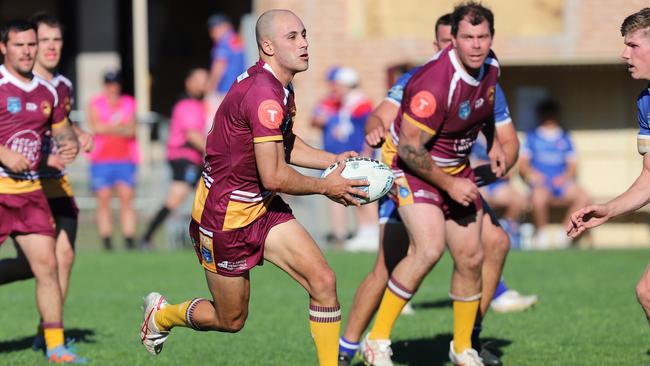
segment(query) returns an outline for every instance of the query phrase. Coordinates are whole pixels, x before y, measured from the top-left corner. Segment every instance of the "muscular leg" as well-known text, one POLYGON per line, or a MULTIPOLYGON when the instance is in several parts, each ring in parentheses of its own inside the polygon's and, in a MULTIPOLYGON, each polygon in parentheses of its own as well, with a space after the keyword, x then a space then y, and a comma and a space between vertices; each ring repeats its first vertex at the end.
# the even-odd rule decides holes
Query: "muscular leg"
POLYGON ((338 342, 341 314, 336 292, 336 281, 334 273, 327 263, 319 248, 304 228, 295 219, 290 221, 274 226, 270 231, 266 239, 265 250, 265 258, 286 272, 306 289, 310 299, 310 327, 318 355, 319 365, 337 365, 338 342))
POLYGON ((454 266, 450 294, 454 302, 454 337, 453 344, 454 352, 461 353, 472 347, 471 336, 475 320, 478 313, 481 294, 481 274, 483 259, 483 249, 480 238, 482 219, 483 214, 480 210, 475 217, 466 219, 461 223, 451 220, 446 220, 446 236, 449 249, 454 259, 454 266))
POLYGON ((445 237, 444 216, 439 207, 430 204, 417 203, 399 207, 399 213, 407 229, 409 237, 409 249, 406 256, 397 264, 390 277, 388 287, 384 293, 373 327, 369 334, 368 338, 372 340, 389 339, 393 325, 403 307, 415 292, 425 276, 441 257, 444 251, 445 237))
POLYGON ((643 275, 638 283, 636 287, 636 293, 638 300, 642 307, 645 313, 647 319, 650 325, 650 263, 646 268, 646 269, 643 275))
POLYGON ((60 285, 58 281, 57 264, 55 254, 55 240, 48 236, 38 234, 19 235, 15 238, 23 251, 30 265, 32 271, 36 280, 36 296, 37 304, 44 323, 61 323, 62 319, 62 305, 60 285))
POLYGON ((502 228, 495 224, 487 212, 483 214, 483 219, 481 233, 481 242, 483 246, 484 258, 482 269, 482 296, 480 302, 480 314, 481 318, 485 316, 500 280, 509 248, 509 239, 507 234, 502 228))
POLYGON ((57 261, 58 271, 58 276, 62 297, 63 302, 67 296, 69 285, 69 280, 75 257, 74 244, 76 238, 77 222, 76 218, 66 217, 56 217, 58 235, 56 240, 55 253, 57 261))
POLYGON ((364 279, 356 291, 344 333, 344 338, 348 341, 357 343, 360 339, 362 334, 366 329, 379 305, 387 283, 389 274, 400 260, 405 257, 408 247, 408 236, 404 227, 401 223, 389 223, 380 225, 380 246, 375 264, 372 270, 364 279))

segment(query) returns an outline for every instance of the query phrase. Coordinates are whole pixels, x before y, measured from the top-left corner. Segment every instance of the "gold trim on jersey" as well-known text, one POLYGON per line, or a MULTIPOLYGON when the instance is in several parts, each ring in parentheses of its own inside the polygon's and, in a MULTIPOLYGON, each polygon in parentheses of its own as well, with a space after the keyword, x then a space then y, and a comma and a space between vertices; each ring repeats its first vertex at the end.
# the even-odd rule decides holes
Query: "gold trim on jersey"
POLYGON ((467 165, 467 162, 465 162, 457 166, 447 167, 441 167, 441 170, 446 173, 450 175, 455 175, 463 171, 463 169, 465 169, 467 165))
POLYGON ((433 136, 437 135, 435 130, 416 120, 407 114, 403 112, 403 119, 404 119, 410 123, 417 127, 421 130, 433 136))
POLYGON ((43 187, 42 186, 40 180, 27 180, 29 179, 20 180, 9 177, 0 177, 0 194, 18 194, 27 193, 39 190, 43 187))
POLYGON ((65 125, 69 125, 69 122, 67 118, 64 118, 64 119, 58 122, 52 123, 51 128, 53 128, 53 129, 65 127, 65 125))
POLYGON ((387 133, 385 136, 385 140, 381 148, 381 155, 383 163, 390 167, 393 161, 394 157, 397 153, 397 148, 393 141, 391 134, 387 133))
POLYGON ((275 195, 274 192, 261 201, 255 202, 243 202, 230 200, 227 207, 222 230, 226 231, 238 229, 245 227, 267 212, 267 208, 271 203, 275 195))
POLYGON ((42 188, 47 198, 73 197, 73 191, 72 186, 69 181, 67 175, 62 177, 54 178, 41 178, 42 188))
POLYGON ((395 179, 394 184, 397 188, 396 194, 398 201, 398 207, 409 205, 414 203, 413 194, 405 177, 401 175, 401 177, 395 179))
POLYGON ((192 217, 197 223, 201 223, 201 219, 205 206, 205 202, 206 202, 209 191, 208 187, 205 185, 204 178, 201 178, 197 184, 195 196, 193 204, 192 213, 192 217))
POLYGON ((253 143, 260 143, 274 141, 281 141, 283 140, 283 136, 281 135, 276 135, 272 136, 268 136, 253 138, 253 143))

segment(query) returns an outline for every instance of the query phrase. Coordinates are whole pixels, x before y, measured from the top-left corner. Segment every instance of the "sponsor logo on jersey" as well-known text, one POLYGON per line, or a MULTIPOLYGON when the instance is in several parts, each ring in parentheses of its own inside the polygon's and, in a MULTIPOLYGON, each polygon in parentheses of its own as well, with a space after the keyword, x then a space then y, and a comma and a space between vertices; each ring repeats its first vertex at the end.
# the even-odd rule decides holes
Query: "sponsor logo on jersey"
POLYGON ((15 134, 8 139, 6 145, 12 151, 19 153, 27 158, 34 167, 40 157, 41 147, 41 139, 38 133, 32 130, 24 130, 15 134))
POLYGON ((399 187, 399 193, 402 198, 405 198, 409 196, 410 192, 408 188, 404 187, 399 187))
POLYGON ((484 105, 484 99, 482 98, 480 98, 476 100, 474 104, 474 109, 477 109, 484 105))
POLYGON ((31 112, 36 111, 38 107, 37 106, 35 103, 29 102, 27 103, 26 104, 26 110, 31 112))
POLYGON ((283 121, 283 111, 280 105, 277 101, 271 99, 267 99, 260 103, 258 110, 258 117, 261 123, 266 127, 270 129, 278 129, 281 125, 283 121))
POLYGON ((248 266, 245 259, 232 262, 228 261, 222 261, 217 263, 217 267, 225 269, 230 271, 237 270, 248 270, 248 266))
POLYGON ((18 97, 8 97, 7 100, 7 111, 13 114, 20 112, 22 109, 21 99, 18 97))
POLYGON ((44 116, 49 117, 52 111, 52 107, 48 101, 44 101, 42 102, 41 103, 41 109, 43 113, 44 116))
POLYGON ((458 114, 461 119, 465 120, 469 117, 471 113, 471 109, 469 100, 466 100, 460 104, 458 114))
POLYGON ((435 113, 437 104, 434 96, 430 92, 426 90, 421 91, 417 92, 410 102, 410 108, 413 114, 421 118, 426 118, 431 116, 435 113))

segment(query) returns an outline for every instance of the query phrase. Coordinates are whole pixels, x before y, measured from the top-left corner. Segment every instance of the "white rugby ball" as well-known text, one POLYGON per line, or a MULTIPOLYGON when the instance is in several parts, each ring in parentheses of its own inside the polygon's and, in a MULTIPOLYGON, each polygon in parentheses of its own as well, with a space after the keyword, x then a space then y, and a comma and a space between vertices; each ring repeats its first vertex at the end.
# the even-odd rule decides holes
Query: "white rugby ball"
MULTIPOLYGON (((362 204, 370 203, 379 199, 389 192, 393 184, 394 179, 394 175, 391 169, 386 165, 380 161, 368 158, 358 157, 345 159, 345 167, 341 174, 344 178, 351 179, 366 179, 370 184, 365 187, 359 187, 357 188, 368 193, 368 198, 357 197, 358 201, 362 204)), ((337 162, 328 167, 322 174, 322 178, 326 177, 340 164, 337 162)))

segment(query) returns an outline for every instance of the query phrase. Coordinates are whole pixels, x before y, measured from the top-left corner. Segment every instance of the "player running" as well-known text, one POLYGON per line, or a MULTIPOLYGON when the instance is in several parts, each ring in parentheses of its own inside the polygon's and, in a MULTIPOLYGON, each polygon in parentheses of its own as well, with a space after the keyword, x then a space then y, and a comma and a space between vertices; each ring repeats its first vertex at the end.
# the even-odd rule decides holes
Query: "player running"
MULTIPOLYGON (((75 255, 74 251, 77 228, 78 209, 73 196, 72 187, 63 169, 64 165, 60 155, 53 153, 48 156, 50 166, 43 164, 39 167, 38 174, 56 226, 56 245, 55 250, 58 269, 58 277, 63 302, 67 295, 70 275, 75 255)), ((42 13, 34 15, 31 19, 37 30, 38 48, 33 73, 39 77, 47 81, 55 88, 58 98, 68 118, 73 97, 72 84, 69 79, 57 72, 57 67, 60 60, 63 43, 62 35, 63 31, 63 26, 55 17, 42 13)), ((17 257, 0 260, 0 284, 32 278, 33 274, 26 257, 18 244, 14 243, 17 253, 17 257)), ((82 148, 88 152, 92 146, 92 139, 90 135, 73 125, 74 130, 78 137, 82 148)), ((33 344, 34 349, 39 349, 45 346, 42 328, 39 323, 37 335, 33 344)), ((47 139, 48 143, 52 144, 51 139, 47 139)))
MULTIPOLYGON (((404 257, 408 248, 408 238, 398 214, 395 201, 385 196, 380 205, 380 220, 381 246, 373 270, 366 276, 356 292, 344 332, 339 342, 339 366, 345 366, 350 364, 359 347, 359 342, 379 304, 391 271, 399 260, 404 257)), ((480 308, 472 335, 472 345, 476 348, 487 365, 501 365, 499 358, 481 345, 480 338, 482 318, 487 314, 493 295, 500 294, 507 297, 509 308, 525 309, 533 305, 538 299, 535 295, 523 296, 514 290, 510 290, 500 278, 507 253, 509 249, 509 241, 507 233, 500 227, 497 219, 484 201, 484 210, 481 234, 481 242, 486 254, 483 265, 482 274, 483 295, 481 299, 480 308)), ((382 160, 390 165, 397 150, 391 137, 391 123, 397 117, 406 84, 419 68, 417 67, 404 74, 390 89, 387 96, 374 112, 368 123, 366 142, 374 147, 382 147, 382 160)), ((501 89, 497 83, 494 98, 494 109, 497 139, 506 155, 506 169, 510 169, 516 162, 519 148, 519 142, 508 109, 507 102, 501 89)), ((436 38, 434 45, 440 51, 451 44, 451 14, 445 14, 438 19, 435 26, 436 38)), ((491 182, 495 177, 482 177, 486 173, 493 175, 490 168, 477 171, 479 186, 491 182)))
MULTIPOLYGON (((572 238, 576 238, 586 230, 600 225, 615 217, 637 210, 646 205, 650 200, 650 145, 650 86, 642 92, 637 100, 639 132, 637 140, 638 151, 643 157, 643 166, 640 174, 636 181, 621 195, 604 204, 586 206, 571 215, 571 221, 567 228, 567 234, 572 238)), ((650 80, 650 8, 647 7, 627 17, 622 23, 621 32, 624 38, 625 47, 622 56, 633 79, 650 80)), ((636 286, 637 297, 650 324, 650 263, 636 286)))
POLYGON ((159 353, 172 328, 178 326, 225 332, 237 332, 243 327, 247 317, 250 292, 249 270, 266 259, 281 268, 305 288, 309 295, 310 326, 320 365, 336 365, 341 313, 336 293, 335 276, 315 242, 293 216, 290 208, 276 193, 281 192, 294 195, 323 194, 346 205, 359 205, 352 195, 367 197, 358 187, 367 185, 366 180, 348 180, 341 177, 344 164, 323 180, 302 175, 290 167, 288 163, 312 169, 324 169, 332 163, 356 155, 350 151, 336 155, 310 147, 292 132, 295 111, 292 81, 294 74, 308 69, 308 45, 305 28, 298 16, 287 10, 271 10, 261 15, 255 25, 260 60, 237 79, 217 111, 212 129, 207 138, 204 170, 195 195, 190 232, 199 260, 203 267, 213 301, 198 298, 171 305, 159 293, 151 293, 145 297, 144 321, 140 333, 142 342, 148 351, 154 354, 159 353))
POLYGON ((0 70, 0 157, 0 244, 10 235, 17 242, 28 261, 36 281, 36 300, 41 317, 46 349, 46 357, 50 362, 67 363, 82 363, 86 360, 67 349, 64 343, 62 312, 63 301, 55 250, 55 230, 54 221, 36 170, 43 161, 42 151, 46 136, 50 129, 62 163, 71 163, 78 151, 78 141, 68 121, 64 103, 59 103, 56 90, 47 82, 32 73, 38 45, 36 29, 33 23, 22 21, 11 21, 4 26, 0 35, 0 49, 5 58, 0 70))
MULTIPOLYGON (((479 238, 483 211, 480 198, 468 160, 469 151, 480 130, 485 126, 494 128, 494 94, 499 72, 498 63, 490 51, 493 32, 493 15, 488 9, 471 2, 455 8, 452 17, 452 46, 442 51, 414 74, 406 87, 401 107, 402 114, 396 119, 391 137, 398 147, 398 157, 392 162, 397 176, 399 213, 409 234, 410 246, 406 256, 398 260, 389 280, 372 329, 361 344, 361 355, 372 365, 392 365, 390 346, 390 331, 404 304, 411 298, 424 277, 440 258, 447 242, 455 263, 450 295, 454 302, 454 339, 450 345, 450 358, 454 364, 483 365, 481 358, 471 346, 471 335, 481 296, 481 273, 483 250, 479 238)), ((500 148, 490 152, 494 171, 500 177, 505 167, 504 155, 500 148)))

